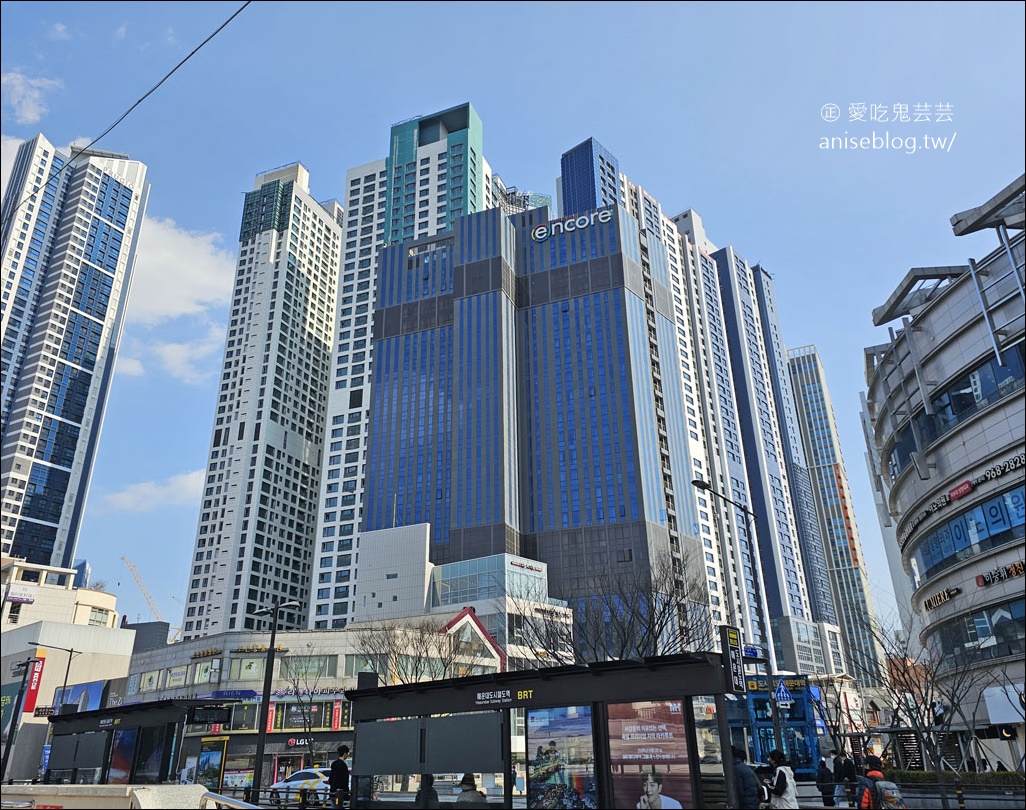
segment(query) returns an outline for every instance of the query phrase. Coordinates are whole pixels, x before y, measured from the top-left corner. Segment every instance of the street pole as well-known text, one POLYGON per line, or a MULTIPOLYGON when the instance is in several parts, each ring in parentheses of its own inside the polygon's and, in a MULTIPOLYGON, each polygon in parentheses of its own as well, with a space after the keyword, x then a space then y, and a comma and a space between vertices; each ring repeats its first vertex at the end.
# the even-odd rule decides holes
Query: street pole
POLYGON ((29 642, 33 646, 64 651, 68 653, 68 659, 61 694, 61 704, 57 706, 56 693, 54 699, 54 710, 57 715, 62 714, 62 709, 67 700, 67 689, 71 663, 75 655, 82 654, 83 651, 78 651, 73 648, 64 648, 59 646, 41 643, 42 642, 29 642))
POLYGON ((764 575, 761 562, 761 554, 755 531, 756 514, 746 506, 720 493, 712 488, 711 484, 700 478, 696 478, 691 481, 692 486, 699 490, 706 492, 740 510, 746 517, 746 530, 748 534, 748 541, 753 562, 753 574, 756 578, 756 585, 759 590, 759 599, 766 640, 765 646, 769 673, 776 672, 777 665, 768 609, 768 603, 764 583, 764 575))
POLYGON ((779 714, 780 708, 775 696, 775 692, 773 688, 772 681, 769 681, 769 697, 771 706, 774 734, 774 738, 776 750, 783 752, 782 730, 780 718, 779 714))
POLYGON ((255 804, 259 804, 269 710, 270 695, 275 657, 275 643, 279 611, 285 608, 299 608, 300 604, 294 601, 286 601, 280 602, 276 599, 270 606, 257 611, 253 615, 270 615, 271 619, 270 637, 265 665, 265 669, 259 727, 257 739, 253 778, 253 784, 246 799, 255 804))
POLYGON ((6 777, 8 765, 15 742, 22 715, 23 701, 25 695, 27 679, 32 666, 41 659, 30 656, 15 666, 22 668, 22 679, 12 713, 11 725, 2 759, 0 766, 0 782, 6 777))

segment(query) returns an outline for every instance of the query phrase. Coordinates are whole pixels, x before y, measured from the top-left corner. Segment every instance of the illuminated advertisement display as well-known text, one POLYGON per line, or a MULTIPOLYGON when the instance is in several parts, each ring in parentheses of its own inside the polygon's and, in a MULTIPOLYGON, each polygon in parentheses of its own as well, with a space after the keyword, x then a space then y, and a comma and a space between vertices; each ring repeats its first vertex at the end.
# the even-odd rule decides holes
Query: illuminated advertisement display
POLYGON ((212 738, 203 738, 197 766, 196 782, 205 786, 211 791, 220 792, 222 785, 225 763, 225 754, 228 737, 214 737, 212 738))
POLYGON ((136 728, 118 730, 114 732, 108 779, 109 784, 126 784, 130 782, 138 732, 136 728))
POLYGON ((597 808, 597 801, 594 768, 594 752, 591 723, 591 710, 588 705, 529 710, 527 716, 528 784, 527 808, 597 808))
POLYGON ((615 704, 608 705, 610 762, 615 807, 652 807, 673 808, 692 807, 692 796, 689 753, 682 701, 656 701, 615 704))
POLYGON ((107 686, 107 681, 102 680, 86 683, 69 685, 66 690, 62 687, 56 690, 57 697, 56 702, 57 707, 64 707, 61 713, 90 711, 105 708, 104 701, 104 693, 107 686))

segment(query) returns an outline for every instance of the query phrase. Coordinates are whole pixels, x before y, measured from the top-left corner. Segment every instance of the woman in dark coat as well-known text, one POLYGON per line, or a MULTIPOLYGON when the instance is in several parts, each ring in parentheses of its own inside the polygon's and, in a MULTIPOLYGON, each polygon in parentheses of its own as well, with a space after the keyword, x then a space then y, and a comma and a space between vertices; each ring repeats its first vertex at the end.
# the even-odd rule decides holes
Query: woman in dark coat
POLYGON ((817 788, 821 794, 824 807, 835 807, 834 792, 835 787, 834 778, 824 759, 821 759, 818 768, 816 780, 817 788))

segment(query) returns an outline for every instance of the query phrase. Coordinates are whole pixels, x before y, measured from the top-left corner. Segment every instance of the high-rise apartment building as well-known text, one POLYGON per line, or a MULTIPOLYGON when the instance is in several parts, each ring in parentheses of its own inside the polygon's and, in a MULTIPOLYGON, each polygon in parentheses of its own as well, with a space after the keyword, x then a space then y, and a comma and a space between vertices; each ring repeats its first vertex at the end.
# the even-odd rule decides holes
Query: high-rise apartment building
MULTIPOLYGON (((372 397, 365 527, 370 530, 411 523, 431 523, 431 561, 443 563, 501 553, 520 554, 546 562, 553 596, 574 600, 594 594, 595 582, 634 570, 646 572, 655 558, 674 558, 683 578, 685 563, 704 559, 698 537, 698 517, 689 483, 694 474, 688 434, 688 407, 681 374, 672 278, 680 272, 680 255, 673 227, 643 190, 625 185, 622 200, 598 208, 565 210, 561 219, 550 219, 546 207, 510 217, 494 209, 459 219, 446 235, 389 246, 382 252, 375 315, 375 380, 372 397), (662 230, 650 231, 639 226, 650 214, 662 230)), ((565 159, 561 199, 571 200, 568 188, 578 189, 582 206, 600 198, 586 192, 593 168, 613 190, 623 180, 591 140, 565 159)), ((694 609, 709 614, 703 567, 702 598, 694 609)))
POLYGON ((798 529, 796 501, 810 508, 811 492, 795 497, 787 484, 788 440, 800 443, 792 404, 786 438, 777 423, 774 384, 790 391, 784 349, 775 338, 772 370, 762 330, 752 270, 747 267, 755 355, 732 359, 729 333, 739 319, 711 245, 665 215, 658 201, 620 171, 616 157, 592 138, 563 154, 558 191, 561 218, 552 219, 542 200, 504 187, 481 156, 481 125, 469 104, 394 125, 389 157, 351 170, 347 176, 347 230, 332 382, 311 628, 343 627, 355 608, 361 533, 424 523, 431 524, 429 560, 436 565, 500 554, 524 555, 547 564, 552 596, 571 600, 592 594, 596 579, 647 567, 657 556, 671 556, 681 577, 698 577, 700 604, 693 607, 711 624, 741 625, 746 639, 797 671, 821 673, 843 670, 843 653, 822 564, 811 572, 820 589, 811 601, 802 542, 823 553, 815 520, 806 534, 798 529), (763 375, 749 386, 743 418, 765 405, 774 415, 756 439, 744 435, 733 365, 751 376, 756 361, 763 375), (690 485, 695 477, 715 482, 774 528, 766 530, 690 485), (749 444, 773 450, 746 462, 749 444), (773 643, 772 624, 780 626, 786 651, 773 643), (779 610, 771 609, 767 578, 779 610), (778 514, 777 489, 787 503, 778 514), (759 487, 761 508, 749 493, 759 487))
POLYGON ((852 666, 851 674, 864 686, 880 686, 885 676, 885 656, 878 639, 876 611, 856 520, 832 404, 826 382, 825 370, 815 346, 804 346, 788 352, 788 364, 808 462, 820 531, 828 557, 824 570, 828 574, 843 631, 848 658, 852 666))
POLYGON ((788 354, 782 338, 771 275, 759 264, 752 267, 752 279, 759 312, 770 380, 776 405, 776 416, 787 473, 812 614, 816 621, 837 626, 838 616, 829 576, 804 443, 799 423, 797 404, 788 365, 788 354))
POLYGON ((146 166, 124 155, 90 149, 66 154, 55 148, 42 134, 20 145, 2 205, 2 290, 2 432, 0 440, 0 491, 3 503, 0 527, 3 554, 24 558, 31 563, 70 568, 74 557, 125 315, 139 234, 149 192, 146 166))
POLYGON ((342 258, 343 209, 337 201, 319 203, 310 195, 308 171, 295 163, 257 176, 253 190, 245 196, 231 309, 183 626, 183 639, 232 630, 260 629, 258 611, 275 601, 297 601, 300 607, 279 612, 280 627, 304 627, 309 607, 320 486, 337 295, 342 258))
MULTIPOLYGON (((372 373, 371 326, 375 295, 391 296, 390 279, 383 287, 378 280, 379 252, 383 246, 414 239, 421 240, 448 231, 457 218, 493 207, 510 214, 547 203, 549 198, 507 187, 484 159, 482 123, 471 104, 463 104, 443 111, 402 121, 391 128, 389 156, 348 170, 346 180, 343 263, 337 309, 335 343, 329 386, 328 422, 324 442, 327 452, 319 495, 321 506, 314 550, 316 572, 308 623, 314 629, 345 627, 355 606, 353 585, 365 491, 367 431, 372 373)), ((412 522, 412 514, 399 514, 396 494, 384 495, 401 526, 412 522)))
POLYGON ((807 674, 834 674, 846 671, 843 648, 828 582, 823 578, 822 549, 818 529, 810 516, 811 500, 782 342, 770 278, 760 266, 752 267, 731 247, 718 249, 707 236, 700 215, 690 209, 672 218, 684 238, 694 269, 691 304, 696 312, 694 319, 708 446, 707 470, 701 478, 734 504, 717 503, 707 492, 699 492, 699 507, 714 514, 721 545, 732 564, 720 574, 741 626, 750 626, 752 643, 761 647, 772 665, 807 674))

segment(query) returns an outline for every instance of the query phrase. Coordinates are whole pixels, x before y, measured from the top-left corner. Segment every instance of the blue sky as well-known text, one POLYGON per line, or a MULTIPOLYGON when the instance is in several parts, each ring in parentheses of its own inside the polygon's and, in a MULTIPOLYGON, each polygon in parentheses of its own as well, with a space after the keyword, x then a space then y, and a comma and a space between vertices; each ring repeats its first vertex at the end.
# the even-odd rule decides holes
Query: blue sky
MULTIPOLYGON (((858 394, 865 389, 863 348, 887 339, 870 319, 910 267, 963 263, 996 247, 992 234, 954 238, 948 217, 985 201, 1024 171, 1024 3, 1005 3, 411 3, 253 2, 98 144, 148 164, 152 188, 121 349, 78 552, 119 596, 119 607, 132 621, 152 616, 121 557, 133 560, 165 618, 178 625, 199 510, 201 481, 212 423, 242 202, 257 173, 299 161, 311 171, 311 191, 317 199, 343 198, 345 169, 386 156, 392 123, 470 101, 483 120, 485 156, 508 185, 554 195, 561 153, 592 136, 618 156, 623 170, 660 200, 669 215, 694 207, 717 246, 729 245, 773 274, 785 340, 791 348, 816 343, 825 363, 873 587, 883 614, 892 611, 891 587, 863 456, 858 394), (902 138, 900 148, 820 148, 824 137, 871 137, 902 138), (877 105, 875 120, 851 120, 851 104, 877 105), (841 117, 829 123, 820 114, 825 104, 837 104, 841 117), (915 121, 915 104, 929 104, 930 121, 915 121), (894 105, 907 105, 910 121, 894 121, 894 105), (951 120, 934 121, 942 103, 951 120)), ((239 2, 3 2, 0 6, 3 183, 19 142, 40 132, 60 147, 95 138, 243 5, 239 2)))

